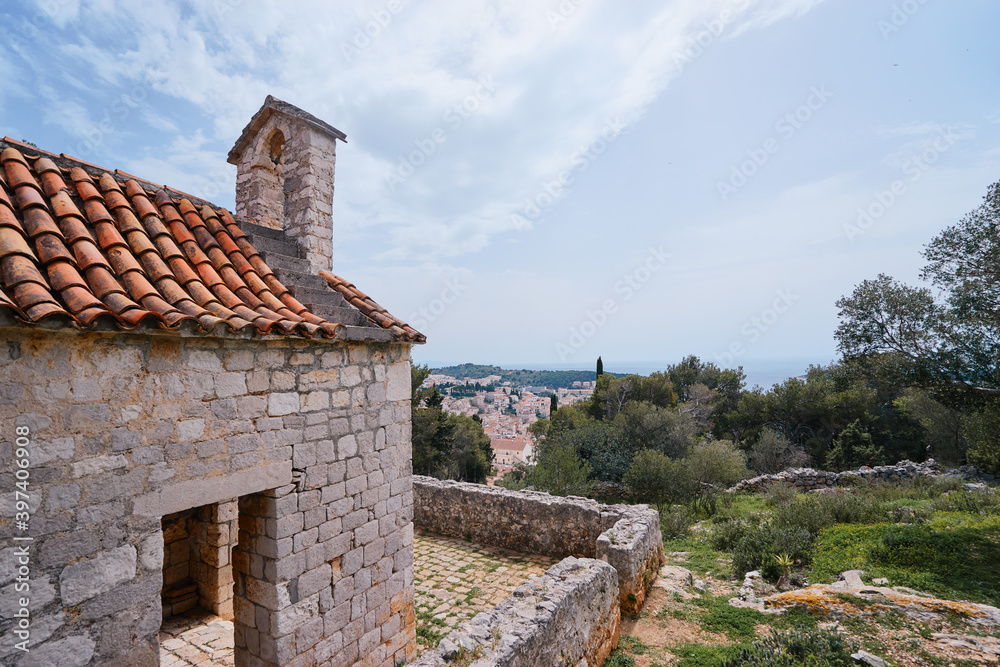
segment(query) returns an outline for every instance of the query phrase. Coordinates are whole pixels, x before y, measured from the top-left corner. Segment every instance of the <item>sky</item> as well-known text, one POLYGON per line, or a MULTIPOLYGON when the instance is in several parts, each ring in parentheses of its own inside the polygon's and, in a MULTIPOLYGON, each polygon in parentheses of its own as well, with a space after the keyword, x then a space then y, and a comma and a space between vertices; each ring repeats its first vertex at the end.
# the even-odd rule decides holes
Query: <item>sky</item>
POLYGON ((269 94, 301 107, 347 134, 347 143, 338 145, 334 205, 334 270, 428 336, 412 353, 416 362, 591 368, 600 354, 607 368, 670 363, 690 354, 729 368, 776 362, 827 363, 836 357, 837 299, 880 272, 917 284, 926 242, 980 204, 989 184, 1000 179, 999 3, 989 0, 510 0, 390 0, 286 3, 245 0, 140 3, 109 0, 43 0, 0 5, 0 134, 161 183, 234 209, 235 169, 225 159, 241 130, 269 94))

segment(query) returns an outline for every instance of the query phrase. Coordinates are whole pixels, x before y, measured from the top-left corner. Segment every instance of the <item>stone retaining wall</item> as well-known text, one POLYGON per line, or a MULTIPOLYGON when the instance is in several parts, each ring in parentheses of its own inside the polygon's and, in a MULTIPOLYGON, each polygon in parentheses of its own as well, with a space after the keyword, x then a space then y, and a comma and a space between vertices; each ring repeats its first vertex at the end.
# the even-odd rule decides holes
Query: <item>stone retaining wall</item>
POLYGON ((560 557, 596 558, 606 561, 616 569, 621 596, 621 608, 626 613, 635 613, 641 605, 663 558, 662 540, 658 512, 645 505, 603 505, 591 499, 576 497, 560 497, 533 491, 511 491, 498 487, 413 476, 414 510, 414 526, 432 532, 524 552, 560 557))
POLYGON ((459 664, 475 667, 499 666, 508 667, 534 667, 540 665, 561 665, 599 667, 618 644, 621 612, 617 593, 618 577, 615 568, 599 560, 568 557, 552 567, 541 577, 533 578, 515 590, 513 595, 491 611, 481 613, 445 637, 435 651, 425 654, 412 665, 416 667, 434 667, 459 664))

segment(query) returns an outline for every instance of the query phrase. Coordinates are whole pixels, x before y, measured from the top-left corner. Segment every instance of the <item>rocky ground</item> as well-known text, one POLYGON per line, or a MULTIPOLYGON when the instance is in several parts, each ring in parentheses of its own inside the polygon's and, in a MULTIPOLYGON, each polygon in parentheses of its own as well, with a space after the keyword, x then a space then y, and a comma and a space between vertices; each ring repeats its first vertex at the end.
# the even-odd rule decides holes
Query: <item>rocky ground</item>
POLYGON ((889 588, 878 581, 867 581, 862 571, 845 572, 838 583, 779 591, 754 573, 748 574, 742 586, 709 577, 698 579, 684 566, 684 554, 672 554, 669 562, 661 570, 641 613, 623 622, 621 652, 634 658, 636 667, 652 667, 678 664, 682 658, 690 658, 698 664, 712 664, 710 659, 702 663, 695 659, 706 656, 706 649, 724 646, 778 629, 787 629, 801 624, 835 630, 855 643, 857 664, 912 666, 936 665, 959 667, 1000 663, 1000 609, 986 605, 939 599, 902 587, 889 588))

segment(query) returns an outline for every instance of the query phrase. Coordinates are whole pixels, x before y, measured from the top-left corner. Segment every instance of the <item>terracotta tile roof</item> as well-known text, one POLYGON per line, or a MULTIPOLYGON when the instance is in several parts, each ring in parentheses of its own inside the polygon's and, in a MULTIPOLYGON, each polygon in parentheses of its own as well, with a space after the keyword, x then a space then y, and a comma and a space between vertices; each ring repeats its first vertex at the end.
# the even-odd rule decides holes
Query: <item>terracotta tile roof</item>
POLYGON ((496 450, 513 451, 523 451, 528 443, 522 439, 512 439, 492 438, 490 444, 492 449, 496 450))
MULTIPOLYGON (((0 143, 0 312, 28 325, 51 323, 78 327, 131 330, 141 326, 171 329, 190 326, 198 334, 242 333, 339 338, 345 325, 327 321, 310 312, 277 278, 228 211, 196 198, 62 155, 52 154, 6 137, 0 143)), ((422 342, 426 339, 336 276, 324 274, 326 280, 349 286, 357 299, 350 301, 377 326, 388 330, 398 340, 422 342)))
POLYGON ((328 281, 330 287, 341 293, 347 302, 358 309, 367 317, 380 326, 388 330, 397 337, 411 342, 422 343, 426 342, 425 336, 391 314, 352 284, 340 277, 328 272, 320 271, 319 275, 328 281))

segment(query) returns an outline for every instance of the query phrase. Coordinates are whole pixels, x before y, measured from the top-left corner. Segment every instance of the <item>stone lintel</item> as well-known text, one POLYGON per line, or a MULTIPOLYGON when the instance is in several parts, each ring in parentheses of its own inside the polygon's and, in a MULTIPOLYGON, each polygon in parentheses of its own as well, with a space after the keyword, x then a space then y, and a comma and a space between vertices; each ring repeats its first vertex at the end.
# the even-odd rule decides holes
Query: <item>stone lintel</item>
POLYGON ((136 515, 157 517, 193 508, 232 500, 238 497, 279 487, 292 483, 292 461, 284 461, 270 465, 258 467, 229 474, 184 481, 147 494, 136 499, 134 509, 136 515))

